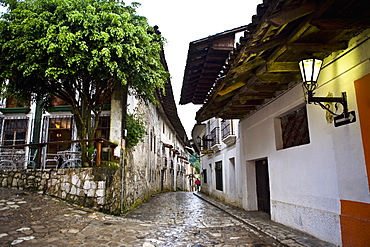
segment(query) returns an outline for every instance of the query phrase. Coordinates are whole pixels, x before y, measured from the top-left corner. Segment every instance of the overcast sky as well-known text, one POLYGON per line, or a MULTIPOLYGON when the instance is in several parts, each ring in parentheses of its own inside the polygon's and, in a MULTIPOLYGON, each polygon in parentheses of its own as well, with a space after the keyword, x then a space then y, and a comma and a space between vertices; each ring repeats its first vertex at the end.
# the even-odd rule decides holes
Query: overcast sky
MULTIPOLYGON (((171 80, 176 104, 179 103, 180 96, 189 45, 190 42, 210 36, 215 34, 251 23, 252 16, 256 14, 256 8, 258 4, 262 3, 262 0, 228 0, 224 1, 206 0, 188 0, 184 1, 164 0, 138 0, 142 5, 138 8, 137 13, 148 18, 149 24, 153 26, 157 25, 167 43, 164 48, 166 59, 171 76, 171 80)), ((189 139, 191 139, 191 131, 195 123, 195 115, 200 106, 189 103, 186 105, 177 105, 178 114, 187 133, 189 139)))
MULTIPOLYGON (((171 76, 171 80, 176 104, 179 103, 180 96, 189 43, 215 34, 251 23, 252 16, 256 14, 256 7, 263 0, 227 0, 223 1, 219 0, 188 0, 184 1, 164 0, 135 0, 142 4, 137 10, 137 14, 147 17, 150 25, 157 25, 167 43, 164 48, 167 62, 171 76)), ((195 115, 200 106, 189 103, 186 105, 178 105, 177 109, 179 116, 186 131, 189 139, 191 139, 191 131, 195 123, 195 115)), ((125 3, 130 4, 133 0, 125 3)), ((0 11, 3 11, 1 7, 0 11)))

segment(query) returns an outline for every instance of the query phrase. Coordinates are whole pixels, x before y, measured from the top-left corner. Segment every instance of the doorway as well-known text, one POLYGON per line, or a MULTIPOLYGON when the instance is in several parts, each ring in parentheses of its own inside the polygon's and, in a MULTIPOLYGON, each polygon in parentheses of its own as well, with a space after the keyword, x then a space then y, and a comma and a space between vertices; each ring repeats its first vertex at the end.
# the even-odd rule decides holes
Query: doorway
MULTIPOLYGON (((71 140, 71 125, 72 117, 64 117, 62 118, 50 118, 49 120, 48 135, 48 142, 66 141, 71 140)), ((70 147, 70 143, 60 143, 56 144, 48 145, 48 153, 53 154, 57 153, 57 151, 62 151, 66 150, 70 147)))
POLYGON ((229 161, 229 172, 230 174, 228 180, 229 178, 229 186, 230 202, 235 203, 236 201, 236 196, 237 198, 236 191, 236 185, 237 175, 235 169, 235 158, 230 158, 229 161))
POLYGON ((269 181, 268 166, 267 159, 262 159, 264 160, 259 160, 255 162, 256 179, 257 201, 258 206, 258 210, 270 214, 270 190, 269 181))
POLYGON ((164 179, 165 174, 165 170, 161 169, 163 170, 160 170, 160 191, 163 191, 164 189, 164 181, 165 177, 164 179))

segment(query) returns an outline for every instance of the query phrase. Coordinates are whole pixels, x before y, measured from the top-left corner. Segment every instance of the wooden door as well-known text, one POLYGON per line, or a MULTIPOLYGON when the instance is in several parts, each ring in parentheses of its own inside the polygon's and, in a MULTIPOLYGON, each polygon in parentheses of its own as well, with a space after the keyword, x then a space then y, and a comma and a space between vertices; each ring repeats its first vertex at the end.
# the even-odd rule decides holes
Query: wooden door
POLYGON ((256 170, 256 180, 257 194, 258 210, 261 211, 265 212, 270 214, 270 194, 269 179, 268 168, 267 159, 263 159, 265 160, 260 160, 255 162, 256 170))

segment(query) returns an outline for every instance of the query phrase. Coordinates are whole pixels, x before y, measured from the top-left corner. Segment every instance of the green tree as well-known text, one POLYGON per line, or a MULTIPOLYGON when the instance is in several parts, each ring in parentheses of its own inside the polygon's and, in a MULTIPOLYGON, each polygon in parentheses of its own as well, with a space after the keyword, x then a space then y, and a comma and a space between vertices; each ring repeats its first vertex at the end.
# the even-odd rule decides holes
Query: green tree
POLYGON ((200 159, 199 154, 195 154, 197 155, 190 155, 190 161, 193 166, 194 166, 196 173, 196 174, 200 174, 200 170, 201 168, 200 163, 200 159))
POLYGON ((136 146, 139 142, 143 140, 144 137, 147 133, 144 119, 139 114, 135 113, 131 114, 129 112, 126 116, 126 125, 127 131, 126 144, 128 148, 130 148, 136 146))
POLYGON ((59 97, 72 106, 72 111, 76 123, 78 139, 94 138, 101 111, 116 88, 122 87, 124 102, 127 102, 127 94, 131 93, 146 102, 155 102, 154 91, 158 88, 162 88, 169 75, 161 63, 160 54, 163 44, 163 39, 154 28, 149 26, 146 18, 136 14, 136 8, 141 4, 135 3, 127 7, 122 1, 104 0, 0 0, 3 5, 8 7, 8 13, 2 14, 0 22, 0 80, 6 88, 6 92, 25 98, 32 96, 35 101, 43 101, 46 108, 50 103, 53 96, 59 97))

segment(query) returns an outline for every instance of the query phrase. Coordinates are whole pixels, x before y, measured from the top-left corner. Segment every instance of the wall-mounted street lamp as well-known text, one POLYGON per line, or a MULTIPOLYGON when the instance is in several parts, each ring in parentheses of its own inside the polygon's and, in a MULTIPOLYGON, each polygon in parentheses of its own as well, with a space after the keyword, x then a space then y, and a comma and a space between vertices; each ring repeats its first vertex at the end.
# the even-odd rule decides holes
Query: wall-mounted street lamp
MULTIPOLYGON (((204 135, 202 139, 200 136, 197 136, 197 144, 200 149, 202 153, 207 153, 203 151, 206 151, 201 149, 208 146, 206 143, 208 142, 212 142, 213 140, 214 139, 210 139, 205 136, 204 135)), ((209 149, 208 151, 210 151, 209 149)))
MULTIPOLYGON (((317 87, 317 79, 319 75, 323 61, 319 59, 311 58, 313 59, 307 59, 299 61, 299 66, 301 73, 303 81, 303 85, 307 93, 308 97, 307 101, 310 105, 310 103, 319 103, 319 105, 330 111, 326 106, 321 103, 323 102, 330 102, 339 103, 343 105, 343 112, 346 118, 348 115, 348 109, 346 92, 342 92, 342 97, 314 97, 314 91, 317 87)), ((332 112, 333 115, 339 115, 332 112)))
POLYGON ((204 135, 202 139, 200 136, 197 136, 197 143, 199 147, 203 147, 207 145, 204 143, 209 142, 213 141, 213 139, 208 138, 205 136, 204 135), (203 141, 203 146, 202 144, 203 141))
POLYGON ((346 92, 342 92, 342 97, 314 97, 314 91, 317 87, 317 79, 319 75, 323 61, 319 59, 314 58, 310 59, 304 59, 299 62, 299 66, 301 73, 303 81, 303 86, 308 96, 307 101, 308 104, 313 103, 317 103, 323 108, 327 110, 332 114, 338 116, 333 120, 338 120, 334 122, 335 126, 339 126, 345 124, 350 123, 355 121, 355 117, 354 112, 348 112, 348 108, 346 92), (338 103, 342 104, 343 108, 343 114, 337 114, 331 111, 328 107, 323 104, 323 102, 329 102, 338 103))

